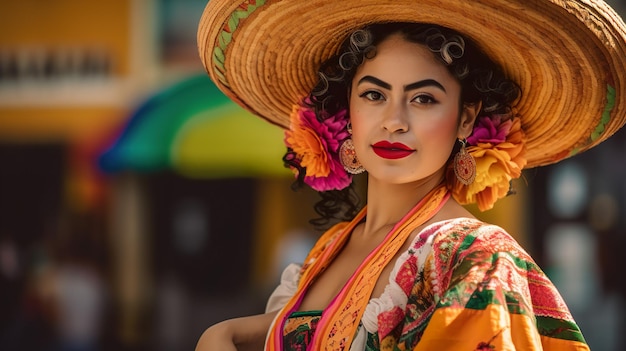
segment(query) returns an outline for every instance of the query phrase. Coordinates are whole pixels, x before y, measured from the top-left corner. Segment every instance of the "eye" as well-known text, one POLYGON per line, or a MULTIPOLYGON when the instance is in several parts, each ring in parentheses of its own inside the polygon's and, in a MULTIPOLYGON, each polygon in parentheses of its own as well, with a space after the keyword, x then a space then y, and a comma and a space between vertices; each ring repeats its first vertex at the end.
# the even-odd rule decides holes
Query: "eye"
POLYGON ((430 95, 426 94, 420 94, 415 97, 414 97, 412 101, 416 102, 419 104, 434 104, 439 102, 430 95))
POLYGON ((384 100, 384 98, 383 94, 377 91, 375 91, 369 90, 371 91, 366 91, 363 93, 359 95, 359 97, 364 98, 371 101, 377 101, 384 100))

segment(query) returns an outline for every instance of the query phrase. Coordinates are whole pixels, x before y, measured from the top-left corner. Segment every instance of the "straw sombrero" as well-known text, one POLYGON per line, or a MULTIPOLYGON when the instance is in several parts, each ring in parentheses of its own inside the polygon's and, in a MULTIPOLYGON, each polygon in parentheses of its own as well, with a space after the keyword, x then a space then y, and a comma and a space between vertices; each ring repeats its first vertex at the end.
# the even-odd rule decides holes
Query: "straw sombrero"
POLYGON ((500 63, 508 77, 520 85, 523 95, 513 108, 520 116, 527 139, 527 168, 553 163, 595 146, 616 132, 626 121, 626 27, 622 19, 604 1, 594 0, 354 0, 290 0, 274 1, 210 0, 200 21, 198 36, 200 57, 208 73, 223 92, 246 109, 276 125, 288 128, 291 108, 310 92, 316 82, 318 66, 334 54, 345 37, 354 30, 372 23, 396 21, 433 23, 454 29, 471 38, 493 59, 500 63))

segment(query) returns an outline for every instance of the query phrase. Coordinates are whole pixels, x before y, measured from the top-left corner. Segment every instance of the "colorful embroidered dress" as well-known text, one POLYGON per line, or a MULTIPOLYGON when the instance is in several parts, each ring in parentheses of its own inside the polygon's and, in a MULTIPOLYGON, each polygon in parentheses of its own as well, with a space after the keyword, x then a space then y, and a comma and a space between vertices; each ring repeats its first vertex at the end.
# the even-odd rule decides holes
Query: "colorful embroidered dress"
POLYGON ((284 349, 295 351, 305 351, 310 343, 316 330, 316 327, 321 317, 322 311, 307 311, 303 312, 293 312, 288 318, 284 326, 283 335, 283 341, 284 349))
MULTIPOLYGON (((361 318, 349 350, 581 350, 588 350, 582 335, 561 297, 547 277, 512 237, 501 228, 472 219, 462 218, 430 224, 417 235, 408 251, 404 252, 395 263, 389 282, 381 296, 370 299, 361 318)), ((268 302, 268 310, 280 308, 297 290, 298 282, 306 270, 293 265, 284 270, 281 285, 268 302)), ((283 350, 311 350, 311 329, 302 344, 282 343, 283 350)), ((341 350, 344 345, 324 345, 322 349, 341 350)), ((337 236, 324 235, 320 241, 337 240, 337 236)), ((317 246, 324 248, 331 245, 327 242, 319 242, 317 246)), ((267 344, 266 350, 275 350, 276 346, 267 344)), ((283 330, 283 336, 290 334, 283 330)), ((315 319, 316 326, 320 319, 315 319)))

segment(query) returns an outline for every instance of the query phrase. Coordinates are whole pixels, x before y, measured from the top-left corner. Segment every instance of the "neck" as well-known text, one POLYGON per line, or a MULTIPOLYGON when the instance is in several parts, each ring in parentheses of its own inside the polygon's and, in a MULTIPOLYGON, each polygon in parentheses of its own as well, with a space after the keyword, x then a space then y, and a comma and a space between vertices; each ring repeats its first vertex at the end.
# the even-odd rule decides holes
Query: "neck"
POLYGON ((368 180, 367 207, 367 217, 364 230, 365 234, 370 233, 377 233, 381 228, 395 225, 399 221, 427 194, 441 183, 444 179, 443 174, 437 173, 431 177, 411 183, 401 184, 392 184, 380 181, 371 177, 368 180))

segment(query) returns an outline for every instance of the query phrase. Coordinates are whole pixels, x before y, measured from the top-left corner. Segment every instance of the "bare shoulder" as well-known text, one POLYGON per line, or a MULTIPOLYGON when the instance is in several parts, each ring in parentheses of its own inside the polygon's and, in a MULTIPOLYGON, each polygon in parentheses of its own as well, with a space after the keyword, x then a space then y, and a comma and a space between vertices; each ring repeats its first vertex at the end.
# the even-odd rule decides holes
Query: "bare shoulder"
POLYGON ((470 218, 474 219, 475 217, 474 215, 452 198, 446 202, 439 212, 434 216, 432 222, 436 222, 453 219, 460 218, 470 218))

